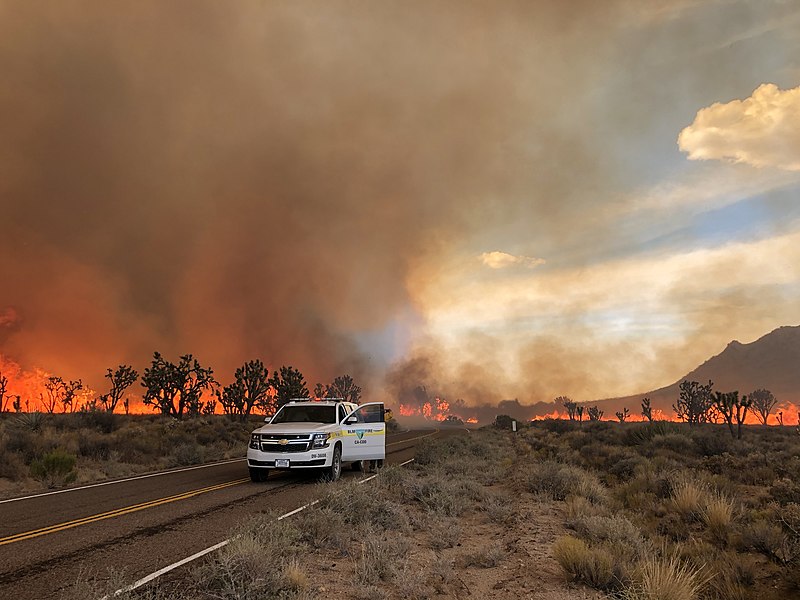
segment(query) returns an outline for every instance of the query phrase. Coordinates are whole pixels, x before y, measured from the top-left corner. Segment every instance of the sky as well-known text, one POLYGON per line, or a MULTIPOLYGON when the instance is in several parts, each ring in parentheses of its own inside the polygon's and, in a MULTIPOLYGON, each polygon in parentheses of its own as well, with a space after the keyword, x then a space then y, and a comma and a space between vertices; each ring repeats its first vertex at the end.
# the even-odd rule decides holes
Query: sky
POLYGON ((580 401, 636 393, 672 383, 733 340, 750 342, 779 326, 800 324, 800 7, 792 1, 682 0, 656 2, 463 1, 119 2, 0 0, 0 214, 0 353, 5 364, 81 379, 103 392, 105 369, 124 362, 142 369, 156 350, 169 357, 191 352, 225 384, 246 359, 298 366, 312 384, 351 372, 370 397, 394 399, 416 386, 474 404, 513 398, 529 403, 568 395, 580 401))

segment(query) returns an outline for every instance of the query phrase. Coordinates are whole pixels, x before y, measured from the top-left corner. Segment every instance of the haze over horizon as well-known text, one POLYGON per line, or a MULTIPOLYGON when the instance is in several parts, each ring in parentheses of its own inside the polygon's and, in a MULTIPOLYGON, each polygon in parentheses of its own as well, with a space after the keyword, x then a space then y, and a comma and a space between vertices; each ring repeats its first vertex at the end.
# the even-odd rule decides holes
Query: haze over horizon
POLYGON ((252 358, 300 367, 311 385, 350 372, 369 394, 390 396, 415 384, 474 405, 515 397, 526 403, 567 395, 581 401, 632 394, 672 383, 732 341, 751 342, 780 326, 800 324, 800 4, 782 1, 676 0, 650 5, 629 0, 602 2, 325 2, 31 2, 0 0, 0 211, 0 355, 23 366, 83 380, 103 392, 105 369, 126 362, 143 369, 155 349, 170 357, 191 352, 226 384, 237 366, 252 358))

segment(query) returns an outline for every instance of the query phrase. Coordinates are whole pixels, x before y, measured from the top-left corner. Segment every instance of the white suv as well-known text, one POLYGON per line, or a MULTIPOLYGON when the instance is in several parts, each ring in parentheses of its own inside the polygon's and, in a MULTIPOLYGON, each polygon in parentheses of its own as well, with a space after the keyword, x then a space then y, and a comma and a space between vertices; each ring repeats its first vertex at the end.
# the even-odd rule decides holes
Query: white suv
POLYGON ((265 481, 271 469, 321 469, 328 480, 335 481, 340 477, 343 463, 351 463, 358 468, 365 461, 383 461, 385 457, 385 438, 384 403, 369 403, 360 405, 336 399, 314 400, 302 399, 291 401, 281 407, 275 415, 266 419, 267 424, 252 432, 247 453, 247 461, 251 479, 255 482, 265 481))

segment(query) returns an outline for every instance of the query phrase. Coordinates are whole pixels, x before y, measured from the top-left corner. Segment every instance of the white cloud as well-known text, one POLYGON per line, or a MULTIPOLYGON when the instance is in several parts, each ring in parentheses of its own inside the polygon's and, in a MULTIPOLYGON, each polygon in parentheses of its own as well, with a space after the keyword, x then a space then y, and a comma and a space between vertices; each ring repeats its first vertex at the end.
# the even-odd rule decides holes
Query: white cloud
POLYGON ((515 266, 519 266, 527 268, 534 268, 546 263, 545 259, 523 256, 517 256, 507 253, 499 251, 488 252, 483 253, 477 258, 486 266, 493 269, 502 269, 515 266))
POLYGON ((691 160, 727 160, 739 163, 745 163, 758 167, 773 167, 793 171, 800 171, 800 87, 783 91, 773 84, 763 84, 757 88, 749 98, 725 103, 716 103, 698 112, 693 123, 682 131, 678 138, 678 144, 691 160))

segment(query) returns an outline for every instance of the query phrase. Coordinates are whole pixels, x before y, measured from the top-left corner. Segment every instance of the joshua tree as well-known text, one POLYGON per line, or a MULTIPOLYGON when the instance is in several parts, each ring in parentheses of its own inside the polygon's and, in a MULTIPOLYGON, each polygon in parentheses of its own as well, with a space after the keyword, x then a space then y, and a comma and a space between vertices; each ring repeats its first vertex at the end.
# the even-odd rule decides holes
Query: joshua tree
POLYGON ((782 426, 784 425, 783 420, 783 413, 784 412, 780 411, 777 414, 778 425, 782 426))
POLYGON ((361 398, 361 388, 355 384, 353 378, 346 374, 336 377, 331 385, 327 387, 325 396, 329 397, 342 398, 346 401, 352 402, 358 404, 361 398))
POLYGON ((61 400, 64 414, 69 408, 69 412, 74 412, 76 407, 74 401, 77 392, 84 388, 81 379, 77 380, 71 380, 68 382, 64 382, 63 393, 61 400))
POLYGON ((648 420, 651 424, 653 421, 651 402, 650 397, 646 397, 642 399, 641 405, 642 409, 641 412, 642 416, 648 420))
POLYGON ((7 400, 12 397, 6 395, 8 379, 0 371, 0 412, 5 412, 7 407, 7 400))
POLYGON ((128 365, 119 365, 116 370, 112 371, 112 369, 108 367, 105 377, 111 381, 111 388, 109 393, 100 396, 100 401, 106 411, 113 413, 125 390, 133 384, 138 378, 138 372, 128 365))
POLYGON ((309 393, 303 376, 301 372, 293 367, 289 366, 281 366, 278 371, 273 372, 272 377, 268 380, 273 389, 274 387, 276 408, 279 408, 293 398, 303 398, 308 397, 309 393))
POLYGON ((684 380, 680 385, 679 399, 673 408, 679 420, 686 421, 692 426, 696 424, 709 422, 713 420, 714 405, 712 395, 712 390, 713 384, 710 380, 707 385, 702 385, 695 381, 690 381, 684 380))
POLYGON ((620 423, 624 423, 630 415, 630 413, 628 409, 623 407, 623 411, 618 411, 614 414, 618 419, 620 423))
POLYGON ((50 376, 44 384, 47 396, 46 400, 40 393, 40 398, 47 413, 51 414, 55 412, 56 407, 63 396, 65 387, 65 382, 61 377, 55 376, 50 376))
POLYGON ((567 411, 569 420, 572 421, 576 420, 577 410, 577 403, 573 401, 567 396, 560 396, 554 399, 554 403, 562 404, 567 411))
POLYGON ((200 415, 202 408, 201 394, 214 386, 213 369, 203 367, 191 354, 181 356, 178 365, 167 361, 159 353, 155 351, 151 367, 145 369, 141 384, 145 389, 144 404, 153 406, 163 414, 181 419, 185 413, 193 416, 200 415))
POLYGON ((751 400, 746 396, 739 397, 738 391, 734 391, 728 393, 714 392, 713 400, 715 407, 723 417, 728 426, 732 436, 741 439, 741 427, 744 422, 748 409, 751 404, 751 400), (734 436, 733 421, 735 418, 737 425, 736 433, 734 436))
POLYGON ((577 406, 576 411, 578 416, 578 420, 582 423, 585 407, 583 406, 577 406))
POLYGON ((268 410, 270 383, 268 370, 260 360, 253 360, 246 363, 235 371, 235 382, 223 388, 222 393, 218 393, 218 397, 225 413, 232 415, 241 415, 244 419, 250 414, 253 408, 260 407, 264 410, 268 410))
MULTIPOLYGON (((12 408, 13 406, 14 411, 18 413, 22 411, 21 403, 21 399, 20 395, 16 395, 15 398, 12 403, 12 408)), ((27 400, 26 403, 27 405, 27 400)))
POLYGON ((604 411, 600 409, 596 406, 588 407, 588 414, 590 421, 600 421, 603 415, 604 415, 604 411))
POLYGON ((769 416, 777 403, 777 400, 769 390, 763 389, 758 389, 750 393, 748 397, 749 397, 752 403, 752 411, 763 425, 767 425, 769 416))

